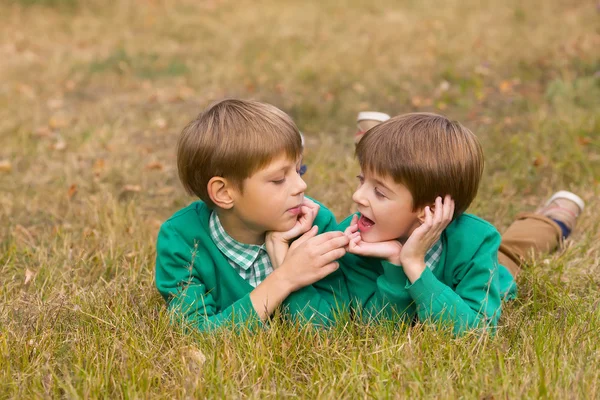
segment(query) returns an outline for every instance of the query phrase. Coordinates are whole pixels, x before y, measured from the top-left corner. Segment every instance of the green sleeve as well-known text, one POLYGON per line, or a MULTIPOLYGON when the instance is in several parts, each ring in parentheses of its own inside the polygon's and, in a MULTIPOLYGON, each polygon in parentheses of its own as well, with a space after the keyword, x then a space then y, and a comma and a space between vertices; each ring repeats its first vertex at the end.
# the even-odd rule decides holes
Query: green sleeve
MULTIPOLYGON (((343 275, 340 268, 323 279, 309 286, 303 288, 291 294, 284 302, 284 304, 293 318, 316 325, 325 326, 331 325, 335 319, 338 312, 342 312, 347 308, 348 298, 348 292, 346 283, 343 275)), ((328 209, 321 205, 321 208, 316 218, 314 224, 319 227, 318 234, 337 230, 337 223, 335 217, 328 209)))
POLYGON ((156 278, 156 287, 166 301, 175 318, 183 320, 202 331, 207 331, 225 325, 242 325, 259 322, 258 316, 252 305, 248 293, 225 309, 219 310, 210 292, 204 283, 200 272, 202 266, 196 263, 201 262, 212 262, 208 260, 202 260, 195 255, 199 250, 197 246, 193 249, 181 238, 167 221, 160 229, 157 242, 156 278))
MULTIPOLYGON (((453 289, 438 279, 429 268, 425 269, 420 278, 416 280, 413 284, 407 283, 404 288, 414 300, 418 317, 422 321, 429 321, 452 326, 454 334, 459 335, 469 330, 478 328, 495 330, 501 311, 501 298, 498 269, 497 250, 500 243, 500 235, 494 231, 487 234, 480 246, 468 262, 456 267, 453 274, 453 279, 456 283, 453 289)), ((384 267, 386 280, 393 283, 402 268, 388 263, 384 267)), ((402 289, 396 286, 396 290, 402 289)))

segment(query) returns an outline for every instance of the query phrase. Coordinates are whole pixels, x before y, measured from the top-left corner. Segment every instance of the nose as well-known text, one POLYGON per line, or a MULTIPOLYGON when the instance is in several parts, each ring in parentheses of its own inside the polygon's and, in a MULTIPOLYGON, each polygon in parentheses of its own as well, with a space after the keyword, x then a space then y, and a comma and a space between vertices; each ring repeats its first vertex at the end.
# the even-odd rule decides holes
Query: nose
POLYGON ((352 196, 352 200, 357 204, 363 206, 367 206, 366 198, 365 198, 363 190, 364 186, 362 184, 354 193, 352 196))
POLYGON ((299 195, 303 193, 304 193, 307 188, 307 185, 298 173, 297 178, 296 184, 294 187, 294 195, 299 195))

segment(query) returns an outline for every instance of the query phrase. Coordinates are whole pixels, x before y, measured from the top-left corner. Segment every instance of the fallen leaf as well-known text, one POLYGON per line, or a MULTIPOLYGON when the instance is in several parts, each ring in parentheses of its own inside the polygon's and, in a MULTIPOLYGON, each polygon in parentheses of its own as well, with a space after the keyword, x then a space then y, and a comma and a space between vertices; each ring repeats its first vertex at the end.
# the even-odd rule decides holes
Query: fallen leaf
POLYGON ((505 94, 511 92, 512 90, 512 82, 508 80, 504 80, 499 84, 499 88, 500 92, 505 94))
POLYGON ((66 149, 67 145, 65 141, 61 139, 60 139, 52 145, 51 148, 58 151, 62 151, 66 149))
POLYGON ((56 98, 48 100, 47 104, 48 108, 52 110, 56 110, 62 108, 64 105, 64 100, 61 98, 56 98))
POLYGON ((159 161, 155 161, 147 164, 145 167, 148 170, 158 170, 162 171, 164 169, 164 165, 160 162, 159 161))
POLYGON ((157 128, 162 129, 163 129, 167 126, 167 122, 164 118, 160 117, 154 120, 154 124, 157 128))
POLYGON ((585 136, 579 136, 577 139, 578 143, 583 146, 585 146, 589 145, 592 141, 593 140, 589 137, 585 136))
POLYGON ((52 136, 53 134, 50 129, 46 126, 44 126, 39 128, 35 131, 35 133, 36 135, 43 138, 52 136))
POLYGON ((76 85, 75 81, 71 80, 69 80, 65 83, 65 87, 67 91, 73 91, 75 89, 76 85))
POLYGON ((53 130, 57 130, 65 127, 68 125, 68 121, 66 117, 62 116, 54 116, 49 119, 48 126, 53 130))
POLYGON ((439 92, 443 93, 444 92, 448 91, 450 88, 450 84, 448 81, 444 80, 445 81, 442 81, 438 87, 439 92))
POLYGON ((36 97, 36 93, 34 89, 30 86, 25 84, 19 84, 17 87, 18 92, 30 98, 34 98, 36 97))
POLYGON ((12 170, 12 163, 8 160, 0 160, 0 172, 11 172, 12 170))
POLYGON ((129 253, 125 254, 125 258, 128 260, 130 260, 134 258, 138 253, 138 252, 133 251, 131 252, 127 252, 129 253))
POLYGON ((542 166, 546 164, 546 158, 542 155, 538 155, 533 161, 533 165, 536 167, 542 166))
POLYGON ((104 170, 105 166, 105 160, 103 159, 96 159, 93 165, 92 169, 94 174, 96 175, 100 175, 100 173, 104 170))
POLYGON ((73 197, 77 192, 78 191, 77 186, 76 184, 72 184, 69 188, 67 194, 68 198, 70 199, 74 198, 73 197))
POLYGON ((332 92, 328 91, 323 95, 324 100, 327 101, 332 101, 335 97, 335 96, 332 92))
POLYGON ((194 347, 190 346, 185 346, 187 347, 182 348, 182 357, 185 363, 191 371, 195 372, 199 372, 201 368, 206 361, 206 356, 198 349, 194 347))
POLYGON ((125 185, 122 190, 125 192, 141 192, 142 189, 140 185, 125 185))
POLYGON ((366 90, 365 86, 362 84, 357 82, 353 84, 352 87, 354 90, 356 92, 361 94, 365 92, 366 90))
POLYGON ((414 107, 419 107, 422 105, 423 101, 421 97, 419 96, 415 96, 411 98, 411 102, 414 107))
POLYGON ((25 272, 25 276, 24 285, 26 286, 32 281, 35 276, 35 273, 27 268, 26 268, 25 272))

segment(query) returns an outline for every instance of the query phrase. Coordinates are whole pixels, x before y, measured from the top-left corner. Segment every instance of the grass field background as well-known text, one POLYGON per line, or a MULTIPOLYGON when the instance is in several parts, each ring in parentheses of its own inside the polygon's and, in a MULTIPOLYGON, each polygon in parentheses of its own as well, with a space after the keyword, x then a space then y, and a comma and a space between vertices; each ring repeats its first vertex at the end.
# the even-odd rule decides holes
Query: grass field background
POLYGON ((0 10, 0 398, 294 397, 321 398, 421 397, 430 398, 600 398, 600 36, 598 7, 594 1, 388 1, 194 1, 2 0, 0 10), (253 98, 275 104, 290 114, 307 137, 308 194, 327 204, 340 219, 353 210, 351 199, 358 169, 352 154, 356 112, 373 109, 393 114, 414 111, 435 111, 460 120, 479 136, 486 154, 485 177, 472 211, 504 230, 518 212, 532 210, 555 190, 568 189, 582 195, 588 206, 576 231, 561 252, 536 259, 519 278, 520 298, 506 306, 497 337, 454 337, 426 326, 361 325, 349 322, 326 332, 274 322, 272 328, 254 333, 187 334, 170 324, 162 300, 153 286, 154 248, 158 226, 174 211, 192 201, 179 186, 175 165, 175 143, 181 128, 207 104, 223 97, 253 98))

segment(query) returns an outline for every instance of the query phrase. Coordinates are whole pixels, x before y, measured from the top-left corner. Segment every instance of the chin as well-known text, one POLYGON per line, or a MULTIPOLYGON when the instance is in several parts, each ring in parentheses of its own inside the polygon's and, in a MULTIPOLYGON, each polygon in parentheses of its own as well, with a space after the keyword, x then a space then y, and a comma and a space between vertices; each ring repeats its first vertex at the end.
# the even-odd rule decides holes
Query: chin
POLYGON ((364 242, 371 243, 383 242, 391 240, 395 240, 399 238, 393 235, 386 235, 372 230, 368 232, 361 233, 361 238, 364 242))
POLYGON ((283 222, 279 224, 278 225, 274 230, 273 228, 274 231, 285 232, 291 229, 295 226, 296 222, 295 218, 294 220, 293 220, 289 222, 283 222))

